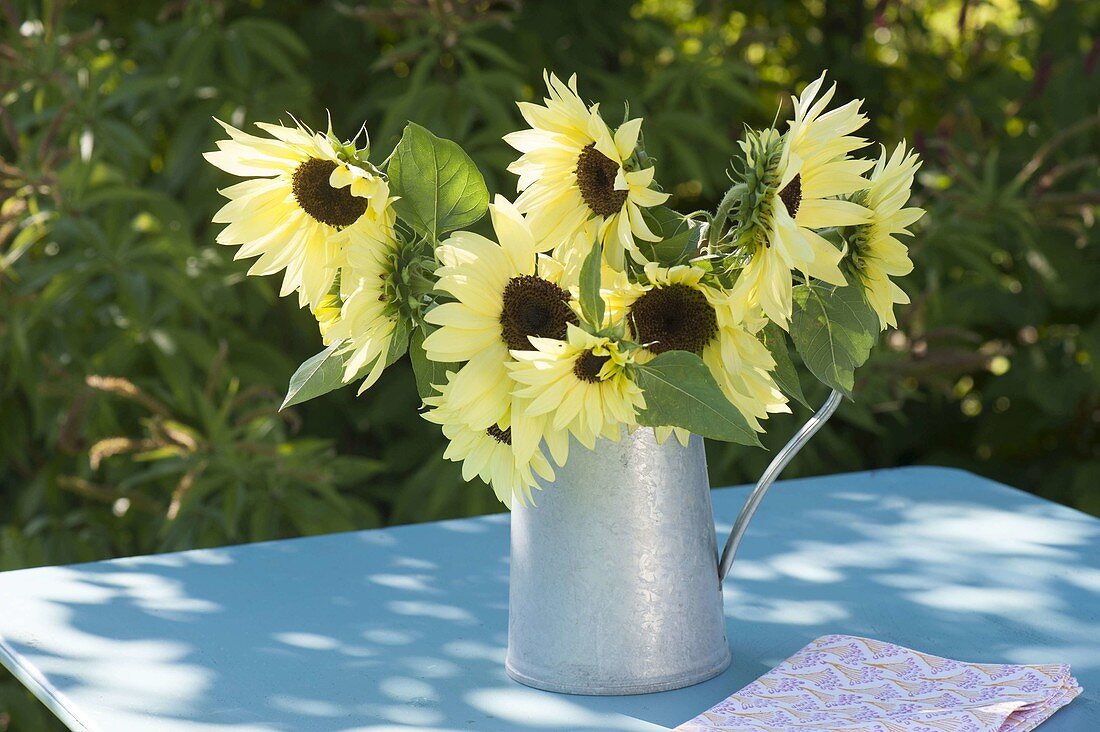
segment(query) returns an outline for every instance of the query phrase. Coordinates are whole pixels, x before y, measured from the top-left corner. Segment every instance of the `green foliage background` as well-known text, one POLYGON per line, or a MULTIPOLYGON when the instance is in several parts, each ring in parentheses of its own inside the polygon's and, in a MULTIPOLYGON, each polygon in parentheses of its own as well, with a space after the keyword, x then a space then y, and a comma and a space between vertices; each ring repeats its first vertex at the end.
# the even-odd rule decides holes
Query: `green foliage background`
MULTIPOLYGON (((245 277, 209 222, 228 179, 200 159, 219 134, 212 115, 240 125, 294 115, 321 127, 328 108, 337 129, 350 135, 365 121, 377 150, 390 150, 408 118, 462 144, 482 169, 492 191, 514 196, 514 179, 503 170, 514 154, 499 138, 522 125, 512 100, 539 97, 542 68, 580 75, 581 90, 616 121, 624 98, 645 118, 646 143, 677 209, 712 208, 723 189, 725 163, 744 125, 767 125, 787 95, 828 67, 843 96, 866 97, 871 138, 912 141, 926 158, 915 197, 928 211, 912 247, 917 271, 903 283, 913 300, 860 375, 856 397, 788 470, 794 476, 920 463, 958 465, 1100 516, 1100 259, 1095 219, 1100 203, 1100 4, 1003 0, 614 1, 424 0, 319 3, 86 1, 70 5, 0 0, 0 570, 483 513, 499 509, 489 488, 463 484, 455 466, 441 461, 442 436, 419 417, 411 369, 398 365, 362 398, 348 388, 280 414, 276 409, 294 366, 320 349, 316 326, 269 282, 245 277)), ((718 485, 751 481, 769 459, 762 450, 711 444, 712 481, 718 485)), ((11 681, 0 683, 0 731, 49 729, 47 715, 11 681)), ((770 419, 766 445, 777 448, 808 414, 770 419)))

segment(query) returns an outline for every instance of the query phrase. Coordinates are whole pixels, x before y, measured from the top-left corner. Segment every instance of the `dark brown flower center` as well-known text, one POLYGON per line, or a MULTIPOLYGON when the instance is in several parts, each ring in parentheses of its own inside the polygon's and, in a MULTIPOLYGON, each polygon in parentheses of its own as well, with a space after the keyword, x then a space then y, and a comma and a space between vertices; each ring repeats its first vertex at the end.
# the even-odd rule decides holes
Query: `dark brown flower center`
POLYGON ((628 190, 616 190, 614 186, 619 167, 617 163, 598 151, 593 143, 586 146, 581 152, 577 161, 576 173, 578 184, 583 200, 596 215, 607 217, 619 212, 628 198, 628 190))
POLYGON ((600 381, 599 374, 605 363, 610 360, 610 356, 599 356, 594 354, 592 350, 587 350, 580 355, 575 362, 573 371, 575 375, 579 380, 590 383, 597 383, 600 381))
POLYGON ((799 208, 802 198, 802 191, 801 187, 800 174, 796 174, 794 178, 779 192, 779 196, 791 217, 795 217, 799 208))
POLYGON ((309 158, 297 166, 292 177, 292 189, 299 206, 310 216, 318 222, 337 228, 343 228, 356 222, 367 209, 368 199, 351 195, 350 186, 339 188, 332 187, 329 182, 330 174, 338 167, 335 161, 316 158, 309 158))
POLYGON ((675 284, 652 289, 635 301, 630 310, 630 319, 638 342, 654 353, 658 354, 673 350, 682 350, 698 354, 718 333, 716 313, 702 292, 683 284, 675 284))
POLYGON ((486 434, 494 439, 501 444, 510 445, 512 444, 511 437, 511 430, 510 428, 502 430, 499 426, 495 424, 486 429, 486 434))
POLYGON ((569 308, 569 293, 557 285, 536 276, 526 275, 511 278, 503 291, 503 305, 500 319, 502 338, 510 350, 533 350, 529 337, 541 337, 562 340, 566 337, 567 324, 578 322, 576 314, 569 308))

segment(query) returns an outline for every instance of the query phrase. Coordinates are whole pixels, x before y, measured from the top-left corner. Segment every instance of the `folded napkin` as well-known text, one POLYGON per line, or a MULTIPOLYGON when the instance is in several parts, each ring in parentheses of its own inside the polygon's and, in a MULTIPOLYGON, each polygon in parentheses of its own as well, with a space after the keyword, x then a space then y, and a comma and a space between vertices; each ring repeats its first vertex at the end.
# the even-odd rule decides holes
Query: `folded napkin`
POLYGON ((856 732, 907 732, 913 730, 944 732, 1024 732, 1031 731, 1082 692, 1068 665, 1018 665, 965 663, 930 655, 888 643, 854 636, 831 635, 818 638, 774 669, 704 713, 675 729, 684 732, 741 730, 775 732, 821 730, 856 732))

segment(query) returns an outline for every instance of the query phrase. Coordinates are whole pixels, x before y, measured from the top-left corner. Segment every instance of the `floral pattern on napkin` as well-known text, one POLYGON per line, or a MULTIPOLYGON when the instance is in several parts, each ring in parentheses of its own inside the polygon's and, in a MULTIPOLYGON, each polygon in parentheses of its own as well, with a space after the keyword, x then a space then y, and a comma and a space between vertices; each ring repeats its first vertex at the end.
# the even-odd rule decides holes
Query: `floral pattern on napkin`
POLYGON ((768 732, 827 730, 851 732, 1029 732, 1082 692, 1067 665, 1018 665, 966 663, 930 655, 885 642, 851 636, 831 635, 818 638, 774 669, 704 713, 676 728, 680 732, 703 732, 737 730, 768 732))

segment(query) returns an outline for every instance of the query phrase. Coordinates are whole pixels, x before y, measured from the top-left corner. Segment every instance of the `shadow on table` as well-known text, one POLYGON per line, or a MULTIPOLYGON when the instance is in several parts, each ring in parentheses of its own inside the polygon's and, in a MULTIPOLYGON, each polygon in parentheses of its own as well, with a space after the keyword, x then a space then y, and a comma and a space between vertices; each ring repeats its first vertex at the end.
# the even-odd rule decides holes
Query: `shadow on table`
MULTIPOLYGON (((168 732, 184 721, 226 730, 337 730, 480 729, 656 730, 674 727, 738 689, 820 634, 845 633, 869 636, 964 660, 995 662, 1070 662, 1087 693, 1058 716, 1100 729, 1100 712, 1091 688, 1100 687, 1100 571, 1096 564, 1100 538, 1096 520, 951 470, 916 469, 780 483, 749 532, 725 594, 734 664, 720 677, 688 689, 638 697, 584 697, 539 693, 508 680, 503 669, 507 624, 508 516, 502 516, 53 569, 47 594, 25 574, 36 611, 61 630, 47 638, 7 640, 79 707, 106 706, 118 711, 117 725, 153 714, 168 732)), ((716 513, 726 530, 746 493, 726 490, 715 494, 716 513)))

